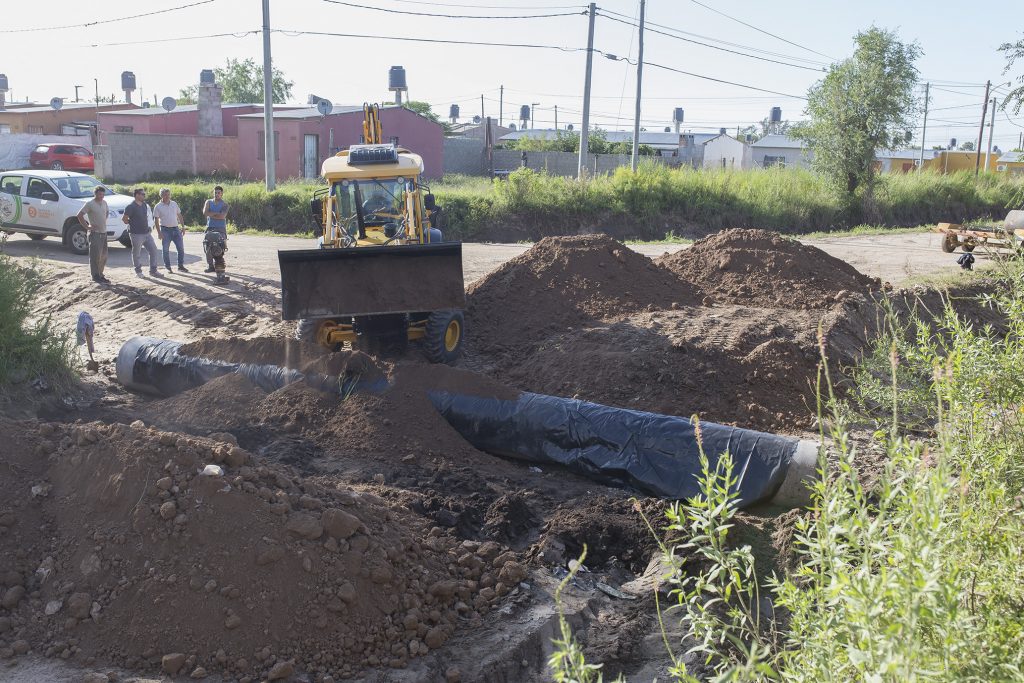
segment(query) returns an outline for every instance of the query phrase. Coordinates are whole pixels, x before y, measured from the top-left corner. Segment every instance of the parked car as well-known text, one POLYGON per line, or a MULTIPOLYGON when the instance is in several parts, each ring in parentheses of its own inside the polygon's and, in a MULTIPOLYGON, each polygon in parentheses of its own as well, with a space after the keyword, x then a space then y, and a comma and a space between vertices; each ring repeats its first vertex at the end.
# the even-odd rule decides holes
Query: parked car
MULTIPOLYGON (((50 170, 34 171, 24 170, 0 172, 0 229, 9 234, 24 233, 34 240, 41 240, 51 236, 60 237, 65 245, 75 254, 88 254, 88 235, 76 217, 83 205, 93 197, 95 188, 104 184, 98 180, 85 174, 50 170)), ((107 188, 106 199, 109 209, 106 227, 107 241, 117 241, 130 248, 130 238, 127 227, 122 220, 124 210, 134 198, 116 193, 107 188)), ((150 211, 150 226, 154 220, 150 211)))
POLYGON ((86 172, 94 172, 94 154, 83 146, 68 144, 39 144, 30 154, 30 167, 40 169, 64 170, 86 172))

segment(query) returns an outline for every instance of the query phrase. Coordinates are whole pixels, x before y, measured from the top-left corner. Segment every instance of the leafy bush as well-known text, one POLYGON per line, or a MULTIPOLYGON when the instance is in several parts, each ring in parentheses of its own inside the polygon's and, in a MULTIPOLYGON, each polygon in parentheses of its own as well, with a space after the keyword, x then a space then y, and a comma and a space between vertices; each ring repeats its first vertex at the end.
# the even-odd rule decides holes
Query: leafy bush
POLYGON ((40 283, 38 274, 35 270, 22 268, 5 256, 0 256, 0 389, 13 381, 20 381, 42 375, 54 380, 61 381, 70 378, 73 355, 72 339, 69 334, 56 331, 48 319, 35 319, 33 308, 33 302, 40 283))

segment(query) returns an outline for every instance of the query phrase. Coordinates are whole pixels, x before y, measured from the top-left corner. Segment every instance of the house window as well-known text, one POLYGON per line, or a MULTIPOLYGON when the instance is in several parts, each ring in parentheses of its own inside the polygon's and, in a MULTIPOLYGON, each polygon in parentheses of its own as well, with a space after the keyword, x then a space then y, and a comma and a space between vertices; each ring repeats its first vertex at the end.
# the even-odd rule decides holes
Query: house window
POLYGON ((28 125, 27 130, 28 134, 44 134, 44 127, 39 125, 28 125))
MULTIPOLYGON (((258 141, 257 160, 265 160, 265 135, 263 131, 259 131, 257 135, 258 141)), ((274 130, 274 143, 275 161, 280 160, 279 131, 274 130)))
POLYGON ((126 126, 120 125, 122 126, 115 126, 114 132, 119 133, 133 133, 133 126, 126 126))
POLYGON ((786 158, 783 156, 776 156, 766 155, 763 160, 763 166, 766 168, 775 166, 784 168, 786 165, 786 158))

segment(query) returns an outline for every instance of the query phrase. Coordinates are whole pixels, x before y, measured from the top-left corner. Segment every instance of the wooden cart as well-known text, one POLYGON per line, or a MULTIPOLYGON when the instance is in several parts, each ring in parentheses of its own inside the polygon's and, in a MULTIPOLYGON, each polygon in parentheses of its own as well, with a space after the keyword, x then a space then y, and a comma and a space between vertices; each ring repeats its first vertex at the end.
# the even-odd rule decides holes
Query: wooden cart
POLYGON ((980 245, 995 249, 1016 250, 1021 248, 1024 237, 1024 211, 1016 210, 1009 212, 1001 225, 979 226, 965 227, 960 224, 940 223, 932 230, 944 235, 940 245, 943 252, 952 253, 958 246, 965 252, 971 252, 980 245))

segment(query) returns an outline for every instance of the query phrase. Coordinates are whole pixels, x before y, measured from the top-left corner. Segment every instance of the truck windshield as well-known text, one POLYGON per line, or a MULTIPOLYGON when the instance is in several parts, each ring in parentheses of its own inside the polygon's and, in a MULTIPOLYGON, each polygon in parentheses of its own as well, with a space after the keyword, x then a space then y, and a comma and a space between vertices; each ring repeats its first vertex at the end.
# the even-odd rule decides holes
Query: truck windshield
MULTIPOLYGON (((52 181, 65 197, 79 199, 92 197, 96 188, 104 185, 97 180, 88 176, 69 176, 71 177, 53 178, 52 181)), ((116 194, 107 187, 107 197, 116 194)))

